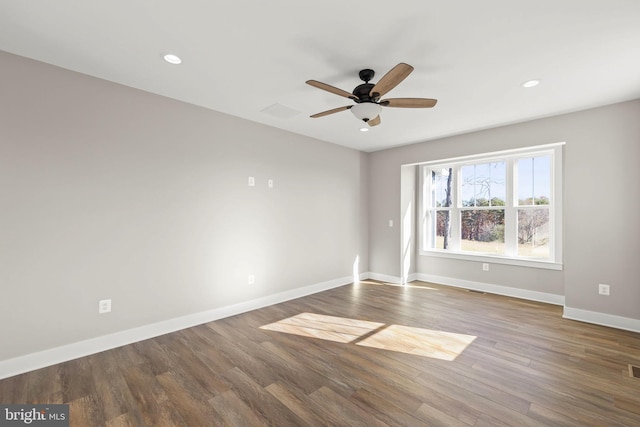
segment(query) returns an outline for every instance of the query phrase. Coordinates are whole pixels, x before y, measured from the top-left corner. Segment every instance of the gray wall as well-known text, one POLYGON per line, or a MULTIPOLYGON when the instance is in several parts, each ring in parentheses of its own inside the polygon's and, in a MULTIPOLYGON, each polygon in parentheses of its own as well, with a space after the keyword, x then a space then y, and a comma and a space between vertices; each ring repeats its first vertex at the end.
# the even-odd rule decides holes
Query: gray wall
POLYGON ((0 305, 0 360, 180 316, 187 315, 327 281, 352 276, 354 259, 359 255, 361 271, 367 271, 367 194, 366 189, 367 157, 364 153, 286 132, 0 52, 0 305), (113 312, 105 316, 97 313, 99 299, 113 299, 113 312), (256 177, 256 187, 248 188, 247 177, 256 177), (248 274, 255 274, 255 285, 247 285, 248 274), (267 189, 267 179, 274 179, 275 188, 267 189))
POLYGON ((369 181, 370 215, 370 271, 400 277, 402 261, 399 256, 401 241, 400 232, 384 226, 388 217, 399 221, 401 201, 401 165, 419 162, 564 141, 564 271, 558 271, 494 264, 489 272, 482 272, 478 262, 421 256, 417 257, 416 272, 566 296, 565 303, 568 307, 640 319, 640 222, 636 219, 640 210, 640 100, 593 109, 371 153, 369 167, 376 172, 369 181), (598 282, 611 285, 611 296, 604 297, 597 294, 598 282))

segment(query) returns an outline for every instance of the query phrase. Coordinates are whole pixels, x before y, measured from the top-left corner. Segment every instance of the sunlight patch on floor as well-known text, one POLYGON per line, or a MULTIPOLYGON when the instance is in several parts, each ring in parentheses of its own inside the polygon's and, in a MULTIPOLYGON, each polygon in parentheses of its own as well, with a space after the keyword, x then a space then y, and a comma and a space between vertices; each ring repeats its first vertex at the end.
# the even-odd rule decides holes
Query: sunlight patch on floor
POLYGON ((475 340, 475 336, 421 328, 398 325, 387 325, 383 323, 309 313, 302 313, 274 323, 263 325, 261 329, 326 340, 345 344, 350 343, 365 347, 398 352, 450 361, 454 360, 475 340))
POLYGON ((309 313, 304 313, 267 325, 260 327, 263 329, 322 339, 342 343, 349 343, 385 325, 380 323, 309 313))
POLYGON ((399 352, 450 361, 454 360, 475 340, 476 336, 406 326, 398 325, 391 325, 377 333, 372 335, 357 343, 357 345, 399 352))

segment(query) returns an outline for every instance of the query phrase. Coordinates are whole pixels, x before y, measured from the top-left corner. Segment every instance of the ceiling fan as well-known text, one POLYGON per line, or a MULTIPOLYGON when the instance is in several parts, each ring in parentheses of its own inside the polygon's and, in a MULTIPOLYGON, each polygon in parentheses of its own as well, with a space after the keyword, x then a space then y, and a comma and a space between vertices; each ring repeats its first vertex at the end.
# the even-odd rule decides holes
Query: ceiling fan
POLYGON ((369 83, 376 73, 370 69, 364 69, 359 72, 359 77, 364 83, 356 87, 351 93, 327 84, 314 80, 309 80, 305 83, 315 87, 353 100, 356 104, 335 108, 309 116, 314 119, 346 110, 350 110, 359 119, 371 126, 379 125, 381 121, 379 114, 382 107, 408 108, 430 108, 436 105, 437 99, 417 98, 397 98, 379 99, 393 89, 413 71, 413 67, 405 63, 400 63, 393 68, 375 84, 369 83))

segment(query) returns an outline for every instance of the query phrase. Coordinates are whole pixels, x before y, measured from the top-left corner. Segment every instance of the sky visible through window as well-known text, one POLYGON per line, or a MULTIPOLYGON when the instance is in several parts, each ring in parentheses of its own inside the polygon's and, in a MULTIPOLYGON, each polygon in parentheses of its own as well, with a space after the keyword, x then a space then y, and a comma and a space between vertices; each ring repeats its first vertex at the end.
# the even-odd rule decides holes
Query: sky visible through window
POLYGON ((478 205, 480 200, 485 200, 490 205, 504 205, 506 198, 506 164, 503 160, 499 162, 494 162, 463 166, 461 169, 461 193, 463 205, 468 206, 478 205))
POLYGON ((530 158, 520 159, 517 164, 518 172, 518 198, 521 204, 536 204, 534 203, 523 203, 523 201, 530 200, 537 198, 545 197, 549 200, 551 193, 551 172, 550 174, 551 160, 549 155, 544 156, 539 156, 530 158))

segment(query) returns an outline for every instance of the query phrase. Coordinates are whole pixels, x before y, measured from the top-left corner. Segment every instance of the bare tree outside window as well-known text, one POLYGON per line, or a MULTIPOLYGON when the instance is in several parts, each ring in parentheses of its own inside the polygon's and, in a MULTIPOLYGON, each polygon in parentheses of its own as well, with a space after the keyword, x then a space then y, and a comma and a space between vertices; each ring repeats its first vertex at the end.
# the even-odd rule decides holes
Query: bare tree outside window
MULTIPOLYGON (((451 234, 451 211, 446 211, 446 215, 444 219, 443 240, 444 238, 443 245, 444 249, 449 249, 449 242, 451 234)), ((447 170, 446 188, 445 191, 445 206, 450 207, 452 202, 452 175, 453 177, 452 167, 447 170)))
POLYGON ((462 181, 461 190, 462 199, 461 222, 461 249, 464 251, 502 254, 505 250, 505 213, 504 209, 506 197, 506 165, 504 161, 477 164, 461 166, 461 177, 462 181))
POLYGON ((520 159, 517 164, 518 186, 518 255, 530 257, 549 257, 549 214, 551 184, 550 169, 551 161, 550 156, 546 155, 520 159))

